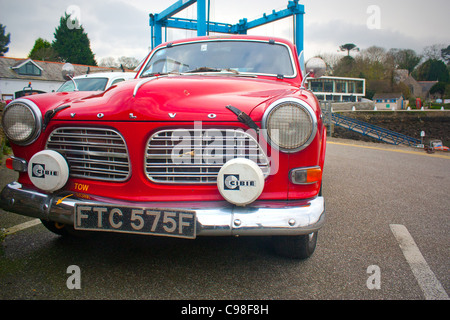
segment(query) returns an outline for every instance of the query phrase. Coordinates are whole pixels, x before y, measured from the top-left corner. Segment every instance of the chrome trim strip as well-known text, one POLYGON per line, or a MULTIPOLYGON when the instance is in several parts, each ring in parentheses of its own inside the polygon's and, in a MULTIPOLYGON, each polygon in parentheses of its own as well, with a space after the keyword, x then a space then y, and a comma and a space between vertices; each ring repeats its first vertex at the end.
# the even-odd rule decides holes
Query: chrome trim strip
MULTIPOLYGON (((183 42, 172 44, 171 43, 171 47, 198 43, 209 42, 223 42, 227 41, 244 42, 253 42, 268 43, 268 40, 251 39, 239 38, 235 39, 231 38, 212 38, 210 39, 206 39, 190 41, 183 42)), ((294 56, 290 47, 286 43, 275 41, 274 44, 284 46, 288 50, 292 67, 294 74, 292 75, 284 75, 285 78, 289 79, 293 79, 297 77, 298 71, 295 63, 294 56)), ((167 43, 153 49, 147 57, 138 75, 136 76, 138 80, 144 71, 145 68, 157 51, 167 48, 167 43)), ((248 76, 268 76, 277 77, 277 74, 256 73, 248 72, 240 72, 241 75, 248 76)), ((134 92, 133 97, 136 96, 134 92)))
POLYGON ((133 92, 133 97, 135 97, 137 93, 141 86, 142 86, 146 83, 161 77, 167 76, 165 75, 160 75, 162 76, 157 76, 146 78, 143 79, 136 84, 134 89, 133 92))
POLYGON ((153 134, 147 141, 144 159, 144 171, 148 179, 154 183, 169 184, 189 184, 193 183, 208 184, 215 184, 217 175, 220 169, 227 160, 239 157, 247 158, 253 161, 262 169, 265 179, 269 176, 271 168, 269 159, 264 149, 252 135, 245 131, 238 129, 181 129, 161 130, 153 134), (185 149, 193 151, 192 155, 188 155, 186 161, 194 161, 187 163, 181 162, 177 163, 172 160, 179 160, 173 153, 174 148, 178 151, 185 149), (188 136, 190 141, 193 145, 184 144, 184 140, 178 141, 174 133, 179 133, 188 136), (215 156, 210 158, 206 153, 211 147, 224 153, 216 153, 215 156), (213 140, 211 145, 205 143, 211 142, 210 138, 214 138, 218 136, 222 141, 213 140), (219 155, 221 161, 217 162, 214 160, 219 160, 219 155))
POLYGON ((128 148, 125 140, 121 133, 115 129, 94 127, 60 127, 52 131, 47 140, 46 145, 46 149, 57 151, 65 157, 69 164, 70 172, 70 176, 79 178, 99 180, 103 181, 122 182, 128 180, 131 176, 132 171, 128 148))
POLYGON ((0 195, 0 207, 4 210, 27 216, 73 225, 73 219, 75 204, 86 205, 90 204, 128 206, 171 208, 183 209, 196 211, 198 236, 261 236, 309 234, 320 229, 324 224, 326 216, 324 198, 320 196, 309 200, 287 201, 257 201, 246 207, 236 207, 224 201, 184 202, 152 202, 142 203, 119 201, 114 199, 104 198, 95 201, 71 197, 64 199, 61 204, 56 204, 58 200, 62 198, 65 194, 53 194, 49 195, 25 188, 17 182, 13 182, 5 187, 0 195))

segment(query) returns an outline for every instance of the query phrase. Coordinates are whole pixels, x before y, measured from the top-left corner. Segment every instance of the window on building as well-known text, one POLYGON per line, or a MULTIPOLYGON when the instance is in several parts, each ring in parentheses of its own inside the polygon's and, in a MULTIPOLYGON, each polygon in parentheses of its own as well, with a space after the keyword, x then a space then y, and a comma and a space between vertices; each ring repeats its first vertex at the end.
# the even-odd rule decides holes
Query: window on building
POLYGON ((323 96, 325 95, 316 95, 317 99, 323 101, 325 97, 323 96))
POLYGON ((314 92, 323 92, 323 84, 320 82, 316 81, 312 81, 311 84, 311 90, 314 92))
POLYGON ((333 91, 333 82, 331 81, 325 81, 324 84, 324 90, 322 91, 327 92, 328 92, 332 93, 333 91))
POLYGON ((37 66, 30 62, 27 63, 16 70, 18 74, 23 75, 41 76, 41 71, 37 66))
POLYGON ((345 102, 349 102, 353 101, 352 98, 354 96, 342 96, 342 100, 345 102))
POLYGON ((355 84, 356 89, 355 93, 360 93, 360 94, 364 93, 363 84, 363 82, 361 81, 357 81, 355 84))
POLYGON ((347 85, 345 81, 336 80, 336 92, 339 93, 346 93, 347 87, 347 85))

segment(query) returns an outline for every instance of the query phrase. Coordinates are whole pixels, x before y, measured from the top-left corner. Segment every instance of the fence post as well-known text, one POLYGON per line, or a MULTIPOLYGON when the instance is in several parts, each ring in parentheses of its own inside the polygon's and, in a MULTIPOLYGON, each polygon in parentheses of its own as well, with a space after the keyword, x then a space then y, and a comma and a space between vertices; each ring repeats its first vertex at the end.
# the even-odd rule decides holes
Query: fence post
POLYGON ((331 101, 319 101, 321 110, 322 110, 323 115, 323 119, 324 125, 329 128, 327 128, 327 135, 331 137, 333 133, 334 126, 332 122, 332 108, 331 101))
POLYGON ((329 121, 329 136, 332 137, 334 132, 334 126, 332 120, 332 114, 333 110, 332 109, 332 105, 331 101, 327 101, 327 105, 329 121))

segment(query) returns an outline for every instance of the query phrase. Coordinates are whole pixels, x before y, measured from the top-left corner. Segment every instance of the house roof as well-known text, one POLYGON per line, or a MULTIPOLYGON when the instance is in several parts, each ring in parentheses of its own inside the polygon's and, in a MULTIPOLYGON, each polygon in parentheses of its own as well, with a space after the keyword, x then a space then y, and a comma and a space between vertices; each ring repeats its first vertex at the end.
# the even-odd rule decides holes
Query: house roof
POLYGON ((377 93, 373 96, 373 100, 382 99, 397 99, 403 97, 403 94, 401 93, 377 93))
POLYGON ((31 62, 33 64, 42 71, 43 71, 43 68, 41 67, 32 60, 30 59, 25 59, 27 60, 20 61, 14 66, 10 68, 14 69, 18 69, 21 68, 21 67, 29 62, 31 62))
POLYGON ((420 86, 421 86, 423 91, 427 93, 428 93, 432 86, 439 82, 437 81, 417 81, 420 86))
MULTIPOLYGON (((55 81, 64 82, 61 71, 64 63, 56 62, 42 61, 27 59, 4 57, 0 57, 0 78, 27 80, 55 81), (28 62, 32 63, 41 70, 41 76, 31 75, 21 75, 16 72, 16 70, 28 62)), ((106 72, 121 72, 122 70, 113 68, 89 66, 85 65, 73 64, 75 71, 75 76, 83 75, 87 73, 106 72)))

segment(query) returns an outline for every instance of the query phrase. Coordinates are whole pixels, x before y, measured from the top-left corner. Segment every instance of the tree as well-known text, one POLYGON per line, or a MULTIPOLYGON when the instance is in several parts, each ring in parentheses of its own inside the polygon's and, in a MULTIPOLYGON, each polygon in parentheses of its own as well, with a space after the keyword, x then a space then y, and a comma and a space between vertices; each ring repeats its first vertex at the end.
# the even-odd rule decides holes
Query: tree
POLYGON ((119 66, 116 61, 114 57, 107 57, 100 60, 99 66, 113 68, 117 68, 119 66))
POLYGON ((359 49, 355 44, 351 43, 347 43, 347 44, 342 45, 338 48, 340 48, 340 51, 347 51, 347 56, 350 56, 350 51, 359 51, 359 49))
POLYGON ((322 59, 325 62, 326 66, 326 70, 325 75, 332 75, 336 65, 338 64, 342 57, 342 56, 336 53, 321 53, 317 55, 317 57, 322 59))
POLYGON ((388 53, 392 58, 394 63, 397 67, 399 69, 406 69, 410 73, 413 71, 420 62, 422 58, 422 56, 418 55, 414 50, 410 49, 390 49, 388 53))
POLYGON ((355 70, 357 71, 355 67, 356 63, 354 58, 350 56, 343 56, 335 66, 334 69, 333 74, 334 76, 347 77, 355 77, 355 70))
POLYGON ((393 59, 387 52, 385 48, 374 46, 369 47, 369 48, 361 50, 361 54, 356 58, 357 63, 357 67, 367 80, 381 80, 392 81, 392 78, 394 67, 393 59))
POLYGON ((425 59, 430 60, 440 60, 441 58, 441 50, 446 47, 445 46, 444 44, 433 44, 435 45, 427 46, 425 47, 423 51, 423 55, 425 59))
POLYGON ((392 73, 392 63, 390 63, 385 49, 380 47, 373 46, 366 49, 361 50, 361 54, 354 58, 349 55, 342 57, 340 61, 335 66, 333 74, 335 76, 364 78, 368 80, 390 80, 392 73))
POLYGON ((130 69, 128 70, 134 69, 138 66, 139 62, 140 61, 133 57, 129 57, 123 56, 117 59, 117 60, 113 57, 108 57, 101 59, 100 63, 99 65, 103 67, 119 68, 122 67, 125 69, 130 69))
POLYGON ((447 64, 448 66, 450 62, 450 45, 448 46, 446 47, 448 48, 445 48, 441 49, 441 56, 447 64))
POLYGON ((134 69, 138 66, 139 62, 140 61, 133 57, 127 57, 123 56, 119 58, 118 59, 118 63, 120 67, 120 64, 123 68, 128 69, 134 69))
POLYGON ((441 97, 441 99, 444 99, 444 97, 446 90, 446 83, 442 82, 438 82, 431 87, 429 92, 434 95, 435 94, 439 94, 441 97))
POLYGON ((417 80, 422 81, 434 81, 447 82, 450 80, 450 76, 447 67, 443 61, 434 59, 429 59, 422 64, 415 70, 414 75, 417 80))
POLYGON ((58 56, 57 52, 53 49, 51 43, 48 41, 44 39, 40 38, 38 38, 29 54, 28 57, 34 60, 49 61, 58 61, 58 56))
POLYGON ((4 56, 4 52, 5 53, 9 51, 8 45, 10 42, 10 33, 9 33, 5 35, 6 26, 3 26, 1 23, 0 25, 0 56, 4 56))
POLYGON ((365 49, 361 50, 360 57, 369 61, 372 62, 386 63, 389 57, 387 54, 385 49, 381 47, 376 46, 372 46, 365 49))
POLYGON ((82 25, 78 25, 74 28, 69 28, 68 25, 72 23, 71 17, 66 12, 64 16, 60 18, 60 25, 55 30, 54 35, 55 39, 52 43, 52 47, 56 50, 61 60, 72 63, 90 65, 96 66, 97 64, 95 60, 94 55, 90 48, 90 42, 87 33, 85 33, 82 25))

